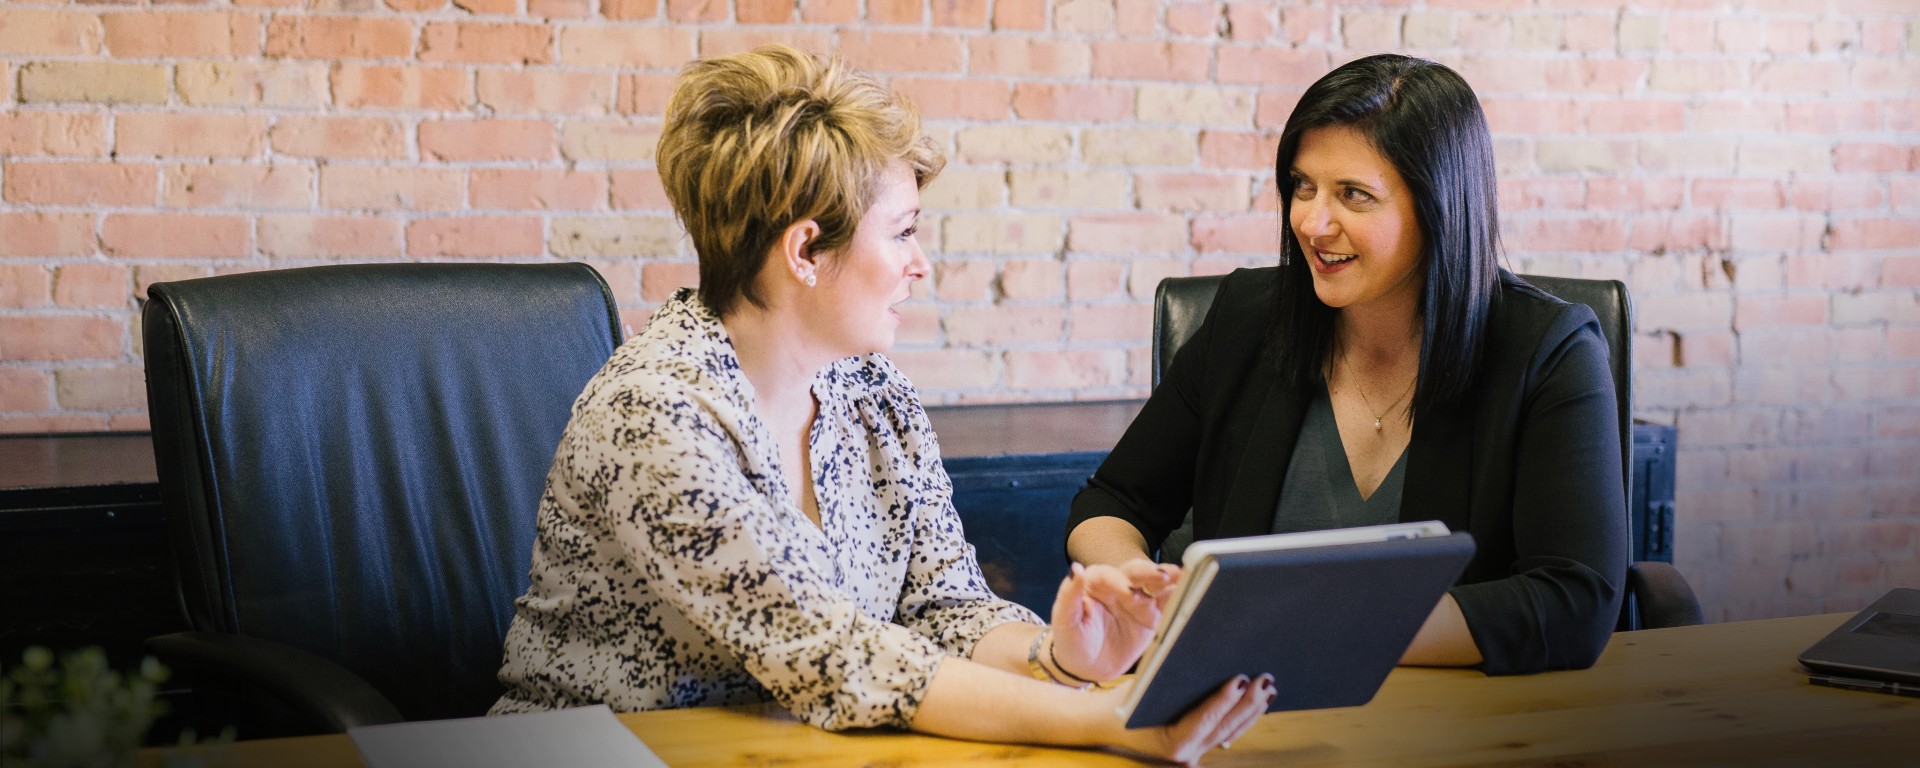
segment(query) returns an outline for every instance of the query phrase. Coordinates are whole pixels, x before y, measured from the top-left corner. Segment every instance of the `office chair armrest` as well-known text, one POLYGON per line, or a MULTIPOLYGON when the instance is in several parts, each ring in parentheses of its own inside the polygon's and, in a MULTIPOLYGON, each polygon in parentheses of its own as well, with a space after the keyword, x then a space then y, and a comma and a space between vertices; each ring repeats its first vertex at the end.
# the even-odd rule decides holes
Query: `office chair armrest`
POLYGON ((324 732, 338 733, 355 726, 395 723, 405 720, 389 701, 361 677, 334 662, 293 647, 248 636, 214 632, 190 631, 149 638, 145 647, 165 665, 198 681, 244 684, 279 699, 324 732))
POLYGON ((1654 561, 1643 561, 1630 564, 1628 571, 1628 589, 1638 600, 1642 629, 1699 625, 1704 623, 1704 615, 1696 596, 1683 576, 1669 563, 1654 561))

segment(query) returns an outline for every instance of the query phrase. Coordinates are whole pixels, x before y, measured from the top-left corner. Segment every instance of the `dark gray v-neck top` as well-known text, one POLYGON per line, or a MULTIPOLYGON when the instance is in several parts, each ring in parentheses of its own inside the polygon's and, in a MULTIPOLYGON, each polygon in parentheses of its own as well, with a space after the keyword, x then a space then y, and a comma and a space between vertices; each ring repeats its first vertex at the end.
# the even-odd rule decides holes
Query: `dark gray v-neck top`
POLYGON ((1405 449, 1374 493, 1364 500, 1360 497, 1338 430, 1327 390, 1320 388, 1306 410, 1284 481, 1271 528, 1272 533, 1310 531, 1398 522, 1407 458, 1405 449))

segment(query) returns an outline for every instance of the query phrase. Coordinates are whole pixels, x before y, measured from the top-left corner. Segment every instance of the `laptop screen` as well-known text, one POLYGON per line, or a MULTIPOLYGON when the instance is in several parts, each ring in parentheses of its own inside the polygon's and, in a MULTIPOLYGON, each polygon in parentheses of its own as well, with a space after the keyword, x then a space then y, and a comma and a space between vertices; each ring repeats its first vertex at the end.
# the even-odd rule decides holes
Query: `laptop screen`
POLYGON ((1852 633, 1873 635, 1898 639, 1920 640, 1920 616, 1886 612, 1876 613, 1853 629, 1852 633))

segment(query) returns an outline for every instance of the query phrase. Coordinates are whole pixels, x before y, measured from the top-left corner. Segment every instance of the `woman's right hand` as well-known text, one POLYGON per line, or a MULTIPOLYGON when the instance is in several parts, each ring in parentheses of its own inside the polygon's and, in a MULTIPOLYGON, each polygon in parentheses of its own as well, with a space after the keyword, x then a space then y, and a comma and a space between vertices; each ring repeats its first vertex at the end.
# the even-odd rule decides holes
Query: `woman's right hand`
POLYGON ((1272 675, 1264 674, 1252 680, 1242 675, 1223 684, 1220 689, 1189 711, 1179 720, 1167 726, 1127 729, 1117 713, 1118 704, 1123 701, 1127 690, 1125 686, 1101 692, 1101 706, 1108 706, 1115 726, 1119 732, 1109 743, 1136 753, 1191 766, 1210 750, 1227 745, 1245 733, 1265 711, 1275 692, 1272 675))

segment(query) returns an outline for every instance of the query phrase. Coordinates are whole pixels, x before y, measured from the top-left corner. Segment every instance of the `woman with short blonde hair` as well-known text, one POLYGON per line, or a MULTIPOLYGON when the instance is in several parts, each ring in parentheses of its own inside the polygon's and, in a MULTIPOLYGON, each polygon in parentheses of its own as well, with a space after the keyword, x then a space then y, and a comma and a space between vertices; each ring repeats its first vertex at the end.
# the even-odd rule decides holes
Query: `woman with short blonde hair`
POLYGON ((914 236, 921 189, 944 164, 910 106, 869 77, 781 46, 689 64, 669 103, 658 155, 663 183, 700 259, 700 289, 680 291, 587 383, 560 443, 540 508, 531 589, 517 601, 500 679, 509 687, 495 713, 602 703, 622 711, 773 700, 822 729, 892 726, 979 740, 1117 746, 1185 762, 1247 730, 1273 695, 1270 678, 1232 680, 1171 727, 1128 731, 1116 714, 1122 691, 1086 687, 1127 671, 1149 641, 1173 576, 1152 566, 1075 568, 1059 589, 1050 629, 1030 611, 991 594, 963 534, 930 425, 912 385, 881 353, 892 345, 910 285, 931 269, 914 236))

